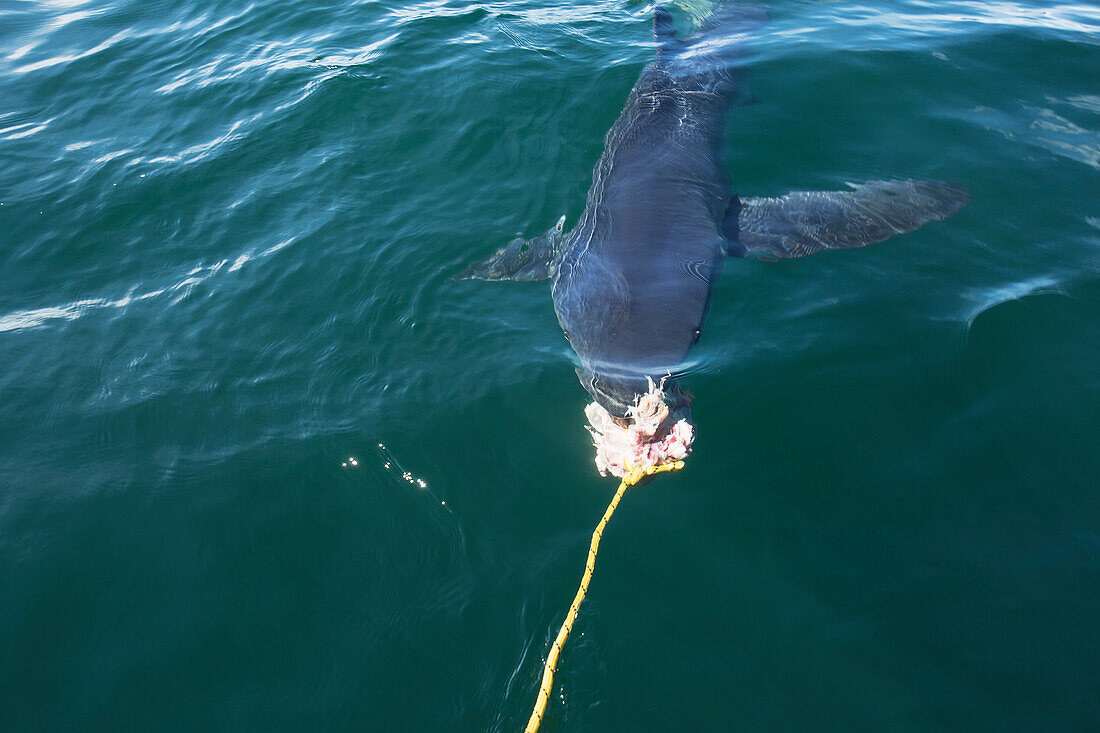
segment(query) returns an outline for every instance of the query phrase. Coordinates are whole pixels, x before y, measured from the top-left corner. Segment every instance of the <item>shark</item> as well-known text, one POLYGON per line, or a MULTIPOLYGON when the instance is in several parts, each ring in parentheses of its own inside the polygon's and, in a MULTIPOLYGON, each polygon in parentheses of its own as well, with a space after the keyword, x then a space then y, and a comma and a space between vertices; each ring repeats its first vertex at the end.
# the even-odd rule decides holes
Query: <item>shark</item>
POLYGON ((664 379, 664 393, 681 415, 687 399, 675 382, 702 330, 715 281, 724 260, 750 257, 775 261, 877 243, 955 214, 970 200, 966 189, 952 182, 913 179, 869 180, 838 191, 795 191, 772 197, 737 194, 722 160, 731 111, 752 98, 745 84, 752 36, 768 21, 765 8, 731 1, 720 6, 683 37, 679 36, 668 8, 657 6, 652 23, 656 57, 641 71, 616 122, 608 131, 582 214, 569 231, 562 216, 547 232, 530 239, 516 238, 486 258, 469 265, 455 278, 494 281, 550 281, 553 305, 562 330, 578 359, 577 374, 584 389, 615 419, 628 425, 631 408, 652 383, 664 379))

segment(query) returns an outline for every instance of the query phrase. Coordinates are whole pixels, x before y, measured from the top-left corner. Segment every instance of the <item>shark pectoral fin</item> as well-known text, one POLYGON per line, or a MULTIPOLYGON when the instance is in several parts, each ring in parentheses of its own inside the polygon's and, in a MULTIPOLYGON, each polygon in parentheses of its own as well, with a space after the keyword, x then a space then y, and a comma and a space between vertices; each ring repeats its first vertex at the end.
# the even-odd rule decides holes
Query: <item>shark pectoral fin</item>
POLYGON ((562 216, 553 228, 543 235, 527 240, 519 238, 513 240, 486 259, 474 263, 452 278, 456 280, 475 279, 491 281, 513 280, 518 281, 538 281, 550 278, 561 251, 561 247, 565 240, 564 228, 565 216, 562 216))
POLYGON ((865 181, 849 191, 794 192, 778 197, 741 197, 735 232, 727 212, 726 235, 731 242, 730 255, 742 251, 765 259, 796 258, 827 250, 856 248, 883 241, 895 235, 913 231, 928 222, 945 219, 959 211, 970 200, 966 189, 951 183, 928 180, 865 181))
POLYGON ((452 278, 456 280, 475 279, 490 281, 513 280, 522 281, 535 281, 550 278, 549 264, 537 256, 539 238, 528 240, 516 238, 486 259, 473 263, 452 278))

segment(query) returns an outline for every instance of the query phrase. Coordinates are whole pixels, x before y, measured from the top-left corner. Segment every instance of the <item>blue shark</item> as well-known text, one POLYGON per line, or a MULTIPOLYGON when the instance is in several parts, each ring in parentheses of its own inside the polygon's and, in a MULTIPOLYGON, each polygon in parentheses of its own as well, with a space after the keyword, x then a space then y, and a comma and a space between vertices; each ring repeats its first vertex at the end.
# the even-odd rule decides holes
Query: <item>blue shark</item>
MULTIPOLYGON (((873 180, 839 191, 798 191, 775 197, 736 195, 720 159, 731 109, 751 97, 745 86, 749 39, 767 20, 766 10, 730 2, 702 21, 694 32, 679 39, 669 10, 658 6, 654 16, 655 60, 642 70, 617 120, 607 134, 583 212, 573 229, 566 231, 564 217, 540 237, 514 240, 457 275, 457 279, 537 281, 549 279, 556 316, 579 361, 578 378, 590 395, 614 417, 625 419, 636 396, 646 393, 648 382, 679 372, 700 336, 721 262, 728 258, 789 259, 829 250, 863 247, 951 216, 968 203, 968 193, 957 184, 932 180, 873 180)), ((665 391, 683 407, 683 395, 670 380, 665 391)))

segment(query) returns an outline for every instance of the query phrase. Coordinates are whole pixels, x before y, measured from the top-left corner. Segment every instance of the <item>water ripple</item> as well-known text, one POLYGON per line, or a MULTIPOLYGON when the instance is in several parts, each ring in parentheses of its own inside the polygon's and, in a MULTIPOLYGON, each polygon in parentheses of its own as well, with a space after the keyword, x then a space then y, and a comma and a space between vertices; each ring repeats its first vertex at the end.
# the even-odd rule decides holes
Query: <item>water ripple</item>
POLYGON ((965 312, 964 320, 967 328, 971 327, 980 315, 1002 304, 1020 300, 1030 296, 1046 294, 1067 295, 1066 291, 1062 283, 1052 276, 1044 275, 998 286, 986 287, 972 290, 963 294, 965 299, 975 304, 965 312))
MULTIPOLYGON (((330 727, 385 730, 505 730, 525 721, 544 652, 572 591, 592 523, 602 509, 581 412, 585 399, 544 283, 453 283, 447 277, 523 230, 528 237, 580 212, 606 135, 641 67, 653 57, 652 5, 614 0, 565 4, 548 0, 146 3, 135 0, 9 2, 0 14, 0 453, 0 630, 15 685, 13 729, 79 729, 92 720, 126 719, 142 730, 232 717, 248 729, 320 713, 330 727)), ((1080 538, 1098 536, 1085 519, 1094 494, 1098 272, 1096 39, 1100 9, 1082 2, 798 0, 770 3, 774 20, 754 38, 751 83, 763 102, 731 114, 729 176, 746 194, 821 189, 880 175, 959 178, 973 196, 959 216, 879 247, 778 263, 727 262, 683 386, 695 390, 701 442, 689 472, 630 500, 577 637, 554 715, 564 727, 631 729, 713 726, 728 705, 758 716, 745 727, 809 728, 774 690, 821 688, 849 727, 886 728, 913 710, 941 710, 954 728, 1018 723, 980 680, 1010 677, 1062 710, 1086 711, 1088 662, 1069 655, 1086 624, 1056 624, 1059 614, 1089 618, 1087 565, 1044 538, 1023 549, 1002 521, 1014 512, 1039 525, 1067 517, 1080 538), (665 656, 649 660, 631 641, 688 619, 665 656), (733 621, 690 601, 693 586, 731 610, 746 598, 764 599, 733 621), (677 559, 654 528, 714 540, 677 559), (895 592, 907 601, 838 615, 857 589, 871 599, 895 592), (647 593, 643 579, 680 576, 683 592, 647 593), (722 577, 732 557, 764 559, 757 572, 722 577), (915 670, 893 696, 878 671, 915 670), (851 713, 862 705, 901 712, 891 721, 851 713), (628 705, 639 690, 662 702, 638 712, 628 705), (945 677, 959 682, 959 704, 941 694, 945 677), (758 648, 722 631, 755 629, 758 648), (1000 639, 964 622, 992 618, 1000 639), (945 537, 976 537, 959 554, 945 537), (992 577, 1013 594, 982 594, 992 577), (866 667, 868 648, 890 661, 866 667), (980 569, 957 560, 980 550, 980 569)))
POLYGON ((883 10, 881 5, 847 6, 843 15, 836 15, 835 20, 839 25, 879 28, 895 37, 898 32, 911 32, 922 35, 934 34, 945 35, 958 32, 960 26, 973 24, 998 28, 1018 28, 1093 34, 1100 30, 1100 8, 1094 5, 1079 3, 1058 4, 1037 8, 1032 3, 1004 2, 968 2, 935 3, 915 2, 911 4, 912 12, 896 12, 883 10))
POLYGON ((43 327, 54 321, 74 321, 94 311, 104 309, 125 309, 132 304, 165 295, 170 296, 169 304, 175 305, 186 299, 192 292, 195 286, 204 282, 224 269, 230 273, 239 271, 247 262, 268 257, 293 244, 297 237, 289 237, 263 250, 257 254, 252 250, 240 254, 233 260, 223 259, 211 264, 193 267, 171 284, 161 288, 136 294, 134 289, 118 299, 98 298, 86 299, 62 305, 20 310, 0 316, 0 333, 24 331, 43 327))

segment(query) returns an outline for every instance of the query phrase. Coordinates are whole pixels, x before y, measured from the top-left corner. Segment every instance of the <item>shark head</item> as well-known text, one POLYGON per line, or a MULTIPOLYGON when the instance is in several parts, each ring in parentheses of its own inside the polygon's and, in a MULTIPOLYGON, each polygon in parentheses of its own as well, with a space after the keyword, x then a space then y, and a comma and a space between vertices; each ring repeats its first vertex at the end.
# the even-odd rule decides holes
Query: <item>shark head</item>
POLYGON ((688 418, 690 414, 690 400, 669 374, 653 376, 639 372, 617 371, 606 370, 599 372, 589 369, 576 368, 576 373, 581 384, 589 393, 595 402, 605 409, 616 421, 625 426, 631 419, 631 409, 636 406, 639 397, 651 392, 654 384, 660 385, 663 391, 663 399, 670 412, 676 414, 681 418, 688 418))

